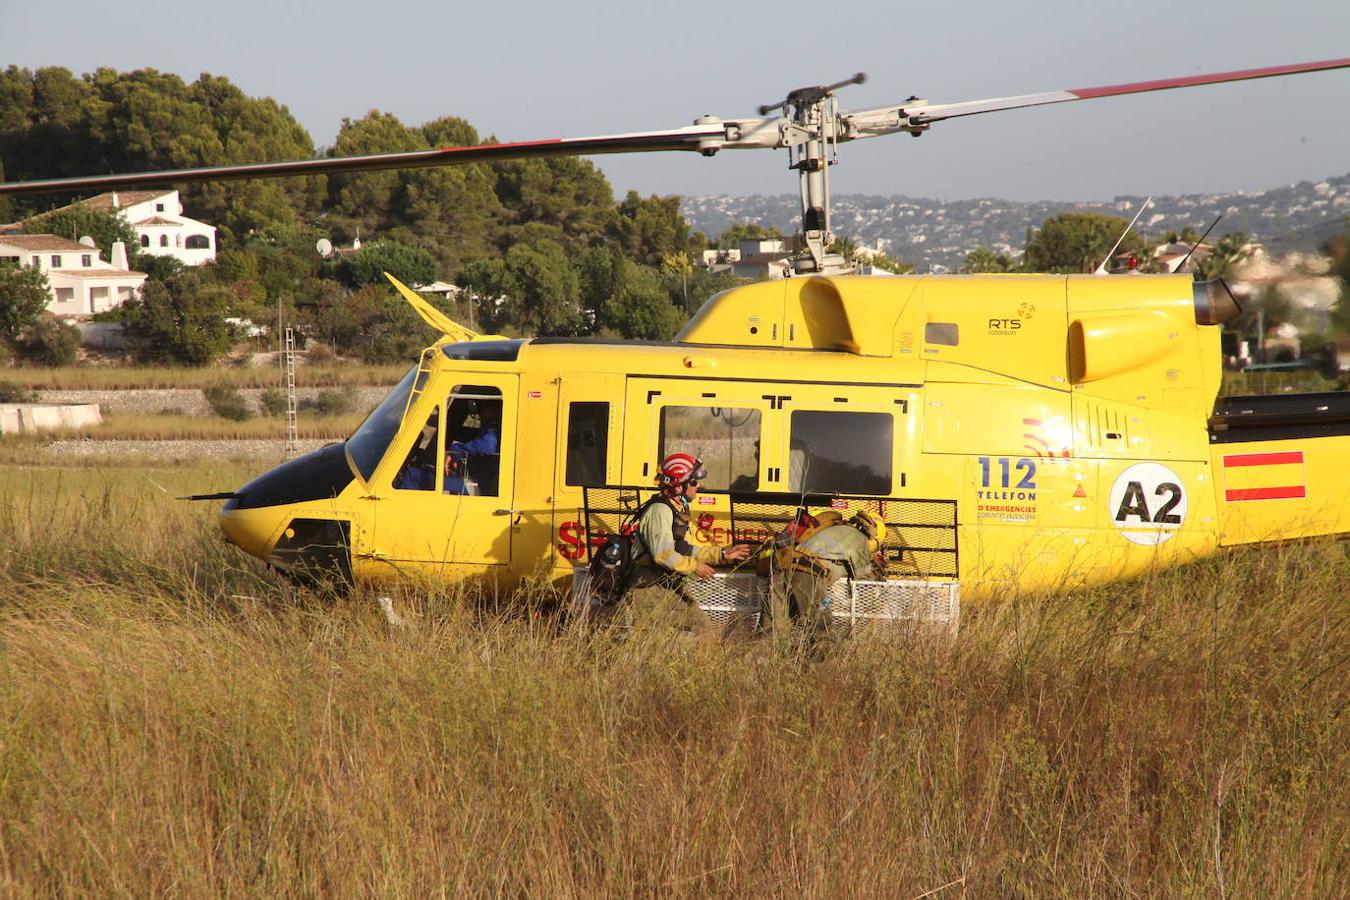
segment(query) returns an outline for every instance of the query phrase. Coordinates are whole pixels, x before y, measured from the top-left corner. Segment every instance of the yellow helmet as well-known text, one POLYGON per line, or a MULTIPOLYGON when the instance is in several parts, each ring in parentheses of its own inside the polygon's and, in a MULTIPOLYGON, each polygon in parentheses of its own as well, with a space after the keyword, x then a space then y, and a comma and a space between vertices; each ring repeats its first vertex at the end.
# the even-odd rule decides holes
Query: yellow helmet
POLYGON ((884 544, 887 532, 885 524, 866 510, 859 510, 848 521, 868 538, 870 550, 876 551, 884 544))

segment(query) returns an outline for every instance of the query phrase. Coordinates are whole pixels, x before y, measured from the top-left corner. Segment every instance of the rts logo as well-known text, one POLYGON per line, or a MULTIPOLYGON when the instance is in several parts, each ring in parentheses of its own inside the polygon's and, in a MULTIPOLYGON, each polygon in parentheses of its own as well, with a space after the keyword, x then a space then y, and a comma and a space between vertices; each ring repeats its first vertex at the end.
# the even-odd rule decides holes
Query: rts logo
POLYGON ((1025 302, 1019 305, 1017 309, 1017 318, 988 318, 987 323, 988 334, 992 336, 999 336, 1016 335, 1022 327, 1024 321, 1029 320, 1034 316, 1036 309, 1033 304, 1025 302))

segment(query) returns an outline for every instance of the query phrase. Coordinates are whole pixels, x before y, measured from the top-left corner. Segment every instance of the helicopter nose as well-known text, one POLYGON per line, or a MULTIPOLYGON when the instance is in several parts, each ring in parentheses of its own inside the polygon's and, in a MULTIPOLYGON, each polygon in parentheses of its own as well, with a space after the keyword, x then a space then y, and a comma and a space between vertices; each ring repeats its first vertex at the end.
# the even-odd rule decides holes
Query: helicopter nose
POLYGON ((245 552, 265 561, 269 558, 269 547, 288 514, 284 508, 269 507, 241 509, 228 503, 221 513, 221 527, 227 540, 245 552))

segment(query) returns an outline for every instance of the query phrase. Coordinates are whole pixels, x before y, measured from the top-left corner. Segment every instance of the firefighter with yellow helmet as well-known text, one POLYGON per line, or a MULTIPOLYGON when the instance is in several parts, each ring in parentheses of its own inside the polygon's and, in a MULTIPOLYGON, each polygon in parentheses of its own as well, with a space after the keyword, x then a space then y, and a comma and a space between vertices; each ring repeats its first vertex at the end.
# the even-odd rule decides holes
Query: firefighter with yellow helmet
POLYGON ((867 511, 859 511, 846 521, 835 510, 826 510, 816 515, 804 514, 779 537, 772 557, 768 627, 776 631, 790 620, 797 621, 813 633, 822 634, 829 630, 833 618, 827 594, 830 586, 840 579, 869 580, 878 576, 881 566, 879 552, 886 536, 885 525, 867 511))

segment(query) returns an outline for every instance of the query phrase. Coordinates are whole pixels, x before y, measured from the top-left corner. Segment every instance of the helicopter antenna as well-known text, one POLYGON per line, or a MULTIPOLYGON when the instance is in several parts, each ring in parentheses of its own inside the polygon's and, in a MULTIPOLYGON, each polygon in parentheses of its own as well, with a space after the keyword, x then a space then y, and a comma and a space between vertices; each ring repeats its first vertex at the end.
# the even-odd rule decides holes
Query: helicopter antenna
POLYGON ((1104 275, 1108 274, 1106 267, 1108 262, 1112 259, 1116 251, 1123 242, 1125 238, 1151 203, 1152 199, 1151 194, 1144 202, 1129 224, 1103 260, 1093 272, 1094 275, 1104 275))
POLYGON ((1175 271, 1180 272, 1196 250, 1223 217, 1223 214, 1219 214, 1214 221, 1194 244, 1178 265, 1175 271))

